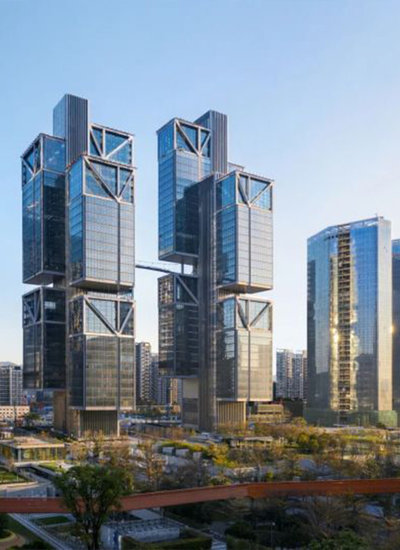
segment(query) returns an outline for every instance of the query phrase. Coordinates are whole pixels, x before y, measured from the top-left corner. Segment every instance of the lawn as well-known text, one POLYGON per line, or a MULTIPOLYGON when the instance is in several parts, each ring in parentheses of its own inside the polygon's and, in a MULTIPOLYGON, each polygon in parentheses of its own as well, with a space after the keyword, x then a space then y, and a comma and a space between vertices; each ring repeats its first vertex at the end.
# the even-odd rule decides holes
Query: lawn
POLYGON ((51 462, 47 463, 41 463, 38 465, 42 468, 58 473, 61 473, 65 470, 60 466, 59 466, 57 462, 51 462))
POLYGON ((3 469, 0 469, 0 484, 18 483, 22 483, 26 481, 26 479, 22 476, 13 472, 8 471, 3 469))

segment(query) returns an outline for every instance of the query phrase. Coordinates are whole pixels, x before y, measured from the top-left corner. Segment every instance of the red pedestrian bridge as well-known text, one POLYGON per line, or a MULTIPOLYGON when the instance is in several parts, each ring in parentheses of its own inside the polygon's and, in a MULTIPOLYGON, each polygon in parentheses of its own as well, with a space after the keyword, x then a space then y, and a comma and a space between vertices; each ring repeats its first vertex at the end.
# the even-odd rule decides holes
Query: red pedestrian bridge
MULTIPOLYGON (((199 502, 205 502, 215 500, 227 500, 237 498, 250 498, 254 499, 278 496, 336 495, 400 493, 400 478, 390 478, 388 479, 357 479, 314 481, 277 481, 258 483, 243 483, 235 485, 219 485, 211 487, 194 487, 190 489, 178 489, 170 491, 156 491, 152 493, 138 493, 121 498, 122 510, 138 510, 144 508, 154 508, 199 502)), ((61 498, 21 498, 0 498, 0 513, 7 513, 30 514, 62 513, 67 511, 61 498)))
MULTIPOLYGON (((221 486, 212 486, 134 494, 121 498, 122 510, 126 511, 149 508, 163 507, 201 502, 245 498, 257 499, 278 496, 340 495, 355 494, 387 494, 400 493, 400 478, 390 478, 386 479, 365 479, 302 481, 266 482, 247 483, 221 486)), ((61 498, 21 498, 0 498, 0 513, 63 513, 67 511, 61 498)))

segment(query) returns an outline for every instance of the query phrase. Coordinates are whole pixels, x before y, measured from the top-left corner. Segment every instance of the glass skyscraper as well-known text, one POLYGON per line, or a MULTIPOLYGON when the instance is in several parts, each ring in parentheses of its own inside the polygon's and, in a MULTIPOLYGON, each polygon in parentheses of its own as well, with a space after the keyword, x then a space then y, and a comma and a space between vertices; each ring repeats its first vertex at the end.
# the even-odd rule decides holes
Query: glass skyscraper
POLYGON ((245 172, 243 167, 229 163, 227 156, 227 116, 214 111, 209 111, 193 122, 175 118, 158 130, 159 186, 159 259, 181 264, 181 273, 163 276, 159 280, 159 363, 163 373, 183 378, 183 421, 209 431, 222 422, 243 423, 253 403, 272 400, 272 306, 269 300, 253 294, 272 289, 272 180, 245 172))
POLYGON ((391 223, 380 217, 330 227, 308 239, 308 418, 313 421, 323 423, 353 422, 366 424, 380 421, 392 425, 396 422, 392 401, 392 265, 391 223))
POLYGON ((392 240, 392 297, 393 319, 393 324, 392 328, 393 334, 393 407, 400 416, 400 239, 392 240))
POLYGON ((133 408, 135 375, 134 310, 133 292, 134 282, 134 190, 133 135, 89 122, 87 100, 67 94, 55 107, 53 115, 53 137, 41 134, 22 156, 23 216, 23 274, 25 283, 43 285, 24 296, 24 386, 34 389, 66 390, 68 416, 66 424, 69 431, 79 435, 89 430, 101 430, 106 433, 116 433, 118 429, 118 411, 133 408))

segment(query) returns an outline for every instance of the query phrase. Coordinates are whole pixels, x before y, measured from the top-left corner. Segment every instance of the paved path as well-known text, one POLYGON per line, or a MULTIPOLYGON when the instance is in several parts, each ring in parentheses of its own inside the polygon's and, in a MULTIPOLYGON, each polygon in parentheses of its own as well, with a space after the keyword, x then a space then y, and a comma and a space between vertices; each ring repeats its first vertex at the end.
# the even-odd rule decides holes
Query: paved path
POLYGON ((11 514, 9 515, 18 522, 39 537, 50 544, 54 549, 59 550, 75 550, 69 546, 63 541, 50 534, 42 528, 37 525, 31 520, 29 515, 11 514))

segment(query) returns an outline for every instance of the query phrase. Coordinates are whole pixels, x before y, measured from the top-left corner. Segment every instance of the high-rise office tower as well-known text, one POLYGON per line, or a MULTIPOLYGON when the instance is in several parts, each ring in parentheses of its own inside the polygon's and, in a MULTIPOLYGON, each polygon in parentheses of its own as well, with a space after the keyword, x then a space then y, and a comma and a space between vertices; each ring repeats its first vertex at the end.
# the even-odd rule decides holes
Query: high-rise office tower
POLYGON ((269 300, 254 295, 272 288, 272 180, 246 172, 243 167, 229 163, 227 153, 227 116, 210 110, 193 123, 175 118, 158 130, 159 188, 159 259, 181 264, 181 273, 172 273, 159 278, 159 359, 161 372, 183 379, 183 422, 210 431, 218 424, 244 422, 254 403, 272 399, 272 306, 269 300))
POLYGON ((22 387, 23 378, 22 367, 18 366, 13 363, 1 362, 0 365, 0 406, 10 406, 14 405, 17 406, 22 404, 22 387))
POLYGON ((392 370, 393 376, 393 407, 400 416, 400 239, 392 240, 392 309, 393 319, 392 323, 393 341, 393 366, 392 370))
POLYGON ((279 398, 298 399, 305 400, 307 387, 307 355, 305 351, 294 351, 286 349, 279 349, 276 355, 276 367, 277 387, 276 396, 279 398))
POLYGON ((392 266, 391 223, 381 217, 330 227, 308 239, 308 407, 307 415, 310 420, 321 423, 352 422, 367 424, 381 422, 392 425, 396 424, 396 415, 392 409, 392 266))
POLYGON ((137 405, 149 404, 155 402, 154 388, 155 384, 154 377, 155 371, 153 367, 153 361, 150 342, 141 342, 136 344, 136 401, 137 405))
POLYGON ((53 113, 53 135, 40 134, 22 155, 23 229, 23 279, 25 283, 42 285, 24 296, 24 385, 29 389, 66 390, 66 430, 78 435, 90 430, 113 434, 118 432, 118 414, 120 410, 131 409, 134 403, 134 304, 133 297, 134 273, 134 192, 133 138, 130 134, 93 123, 89 119, 88 100, 67 94, 56 106, 53 113))

